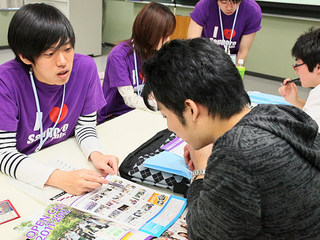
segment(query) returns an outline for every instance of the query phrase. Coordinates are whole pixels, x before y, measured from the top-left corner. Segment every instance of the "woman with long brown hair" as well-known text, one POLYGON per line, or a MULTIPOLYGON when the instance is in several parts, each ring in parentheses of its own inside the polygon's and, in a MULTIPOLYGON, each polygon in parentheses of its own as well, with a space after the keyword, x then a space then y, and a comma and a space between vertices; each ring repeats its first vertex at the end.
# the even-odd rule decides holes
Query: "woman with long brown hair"
POLYGON ((156 51, 160 49, 163 44, 170 40, 169 36, 174 32, 176 24, 175 17, 168 7, 158 3, 150 2, 140 11, 135 19, 132 29, 132 33, 131 38, 120 43, 114 47, 108 56, 103 84, 103 90, 107 105, 98 112, 98 123, 102 123, 109 118, 123 114, 133 109, 137 109, 148 110, 140 96, 144 83, 143 73, 141 71, 143 62, 152 56, 156 51))

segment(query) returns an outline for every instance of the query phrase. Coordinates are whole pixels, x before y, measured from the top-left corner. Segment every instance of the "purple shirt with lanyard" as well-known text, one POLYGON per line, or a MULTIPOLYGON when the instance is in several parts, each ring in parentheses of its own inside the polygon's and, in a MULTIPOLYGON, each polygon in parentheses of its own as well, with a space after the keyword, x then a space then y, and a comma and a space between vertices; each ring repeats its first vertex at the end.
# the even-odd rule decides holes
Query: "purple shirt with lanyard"
POLYGON ((241 37, 258 31, 261 29, 261 22, 262 14, 259 5, 253 0, 242 0, 237 10, 231 15, 226 15, 220 10, 216 0, 200 0, 196 5, 192 13, 190 13, 191 18, 198 24, 203 27, 202 37, 209 38, 225 50, 228 45, 230 46, 230 54, 237 54, 240 45, 241 37))
MULTIPOLYGON (((105 105, 100 83, 95 62, 91 57, 75 54, 72 71, 69 80, 65 85, 65 95, 63 100, 64 86, 58 85, 49 85, 39 81, 32 74, 36 88, 37 95, 42 115, 42 125, 44 137, 48 137, 43 146, 44 147, 58 143, 73 135, 75 126, 80 115, 89 115, 105 105), (57 124, 53 131, 51 137, 49 133, 57 121, 57 124), (62 103, 63 105, 60 118, 58 118, 62 103)), ((27 154, 31 153, 39 146, 40 138, 40 124, 36 118, 37 108, 29 71, 24 65, 14 59, 0 66, 0 130, 12 132, 16 132, 17 147, 18 151, 27 154)))
POLYGON ((98 123, 102 123, 108 118, 114 116, 118 116, 132 110, 132 108, 128 107, 125 103, 117 88, 125 86, 132 86, 137 94, 141 92, 143 85, 143 80, 140 73, 141 64, 141 59, 137 53, 136 56, 136 65, 135 63, 134 52, 130 41, 124 41, 115 46, 112 50, 108 56, 103 84, 103 91, 105 98, 108 104, 98 112, 98 123), (138 81, 135 80, 138 76, 138 81))

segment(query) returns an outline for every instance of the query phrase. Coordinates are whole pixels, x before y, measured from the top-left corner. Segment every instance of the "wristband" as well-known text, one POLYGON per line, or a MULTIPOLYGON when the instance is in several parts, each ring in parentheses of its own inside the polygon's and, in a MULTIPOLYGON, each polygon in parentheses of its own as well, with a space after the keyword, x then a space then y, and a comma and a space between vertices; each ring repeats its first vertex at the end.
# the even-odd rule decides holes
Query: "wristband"
POLYGON ((205 169, 201 169, 199 170, 195 170, 192 172, 191 183, 194 181, 197 176, 201 175, 205 175, 205 169))

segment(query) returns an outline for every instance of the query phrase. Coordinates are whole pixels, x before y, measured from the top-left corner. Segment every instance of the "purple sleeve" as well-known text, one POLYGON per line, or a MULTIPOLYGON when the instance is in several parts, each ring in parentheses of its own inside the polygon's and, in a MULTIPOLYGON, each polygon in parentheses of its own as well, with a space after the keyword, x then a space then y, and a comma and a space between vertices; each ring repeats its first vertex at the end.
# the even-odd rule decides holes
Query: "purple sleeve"
POLYGON ((196 5, 194 8, 194 9, 190 14, 191 19, 201 26, 203 27, 206 23, 208 16, 207 17, 208 13, 209 5, 209 1, 213 1, 211 0, 200 0, 196 5))
POLYGON ((262 14, 260 6, 255 2, 251 5, 250 3, 250 8, 247 13, 248 13, 248 16, 243 34, 243 35, 247 35, 258 31, 261 29, 261 24, 262 14))
POLYGON ((106 73, 110 83, 110 88, 114 87, 131 86, 132 84, 130 80, 130 74, 128 65, 123 54, 127 54, 126 53, 122 53, 118 50, 122 50, 118 48, 114 53, 108 56, 107 63, 107 69, 106 73))
POLYGON ((0 108, 0 130, 7 131, 15 131, 17 130, 18 120, 18 109, 17 104, 14 100, 12 95, 8 89, 4 82, 0 81, 0 103, 1 101, 0 108))
POLYGON ((98 110, 107 104, 106 103, 106 102, 103 94, 101 85, 97 70, 97 68, 94 61, 92 59, 90 67, 91 72, 90 77, 89 81, 90 81, 88 89, 87 94, 85 97, 85 100, 82 112, 81 111, 81 116, 90 114, 98 110))

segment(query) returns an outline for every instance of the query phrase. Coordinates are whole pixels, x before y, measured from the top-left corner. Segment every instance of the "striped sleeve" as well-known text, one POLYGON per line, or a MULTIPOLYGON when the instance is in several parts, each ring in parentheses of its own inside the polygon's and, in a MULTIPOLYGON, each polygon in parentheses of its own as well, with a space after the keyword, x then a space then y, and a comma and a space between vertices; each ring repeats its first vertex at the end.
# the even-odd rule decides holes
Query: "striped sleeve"
POLYGON ((0 168, 1 172, 9 176, 16 178, 17 169, 21 162, 27 158, 27 156, 18 152, 16 148, 16 132, 12 132, 0 131, 0 147, 1 159, 0 168))
POLYGON ((96 112, 84 116, 80 116, 75 127, 75 136, 77 141, 86 157, 87 158, 89 158, 90 154, 95 151, 97 151, 101 152, 101 148, 99 143, 98 136, 96 128, 96 123, 97 113, 96 112))
POLYGON ((0 131, 0 171, 5 174, 9 176, 33 185, 42 188, 51 174, 55 170, 53 168, 33 159, 28 156, 24 154, 19 152, 16 147, 16 132, 0 131))

